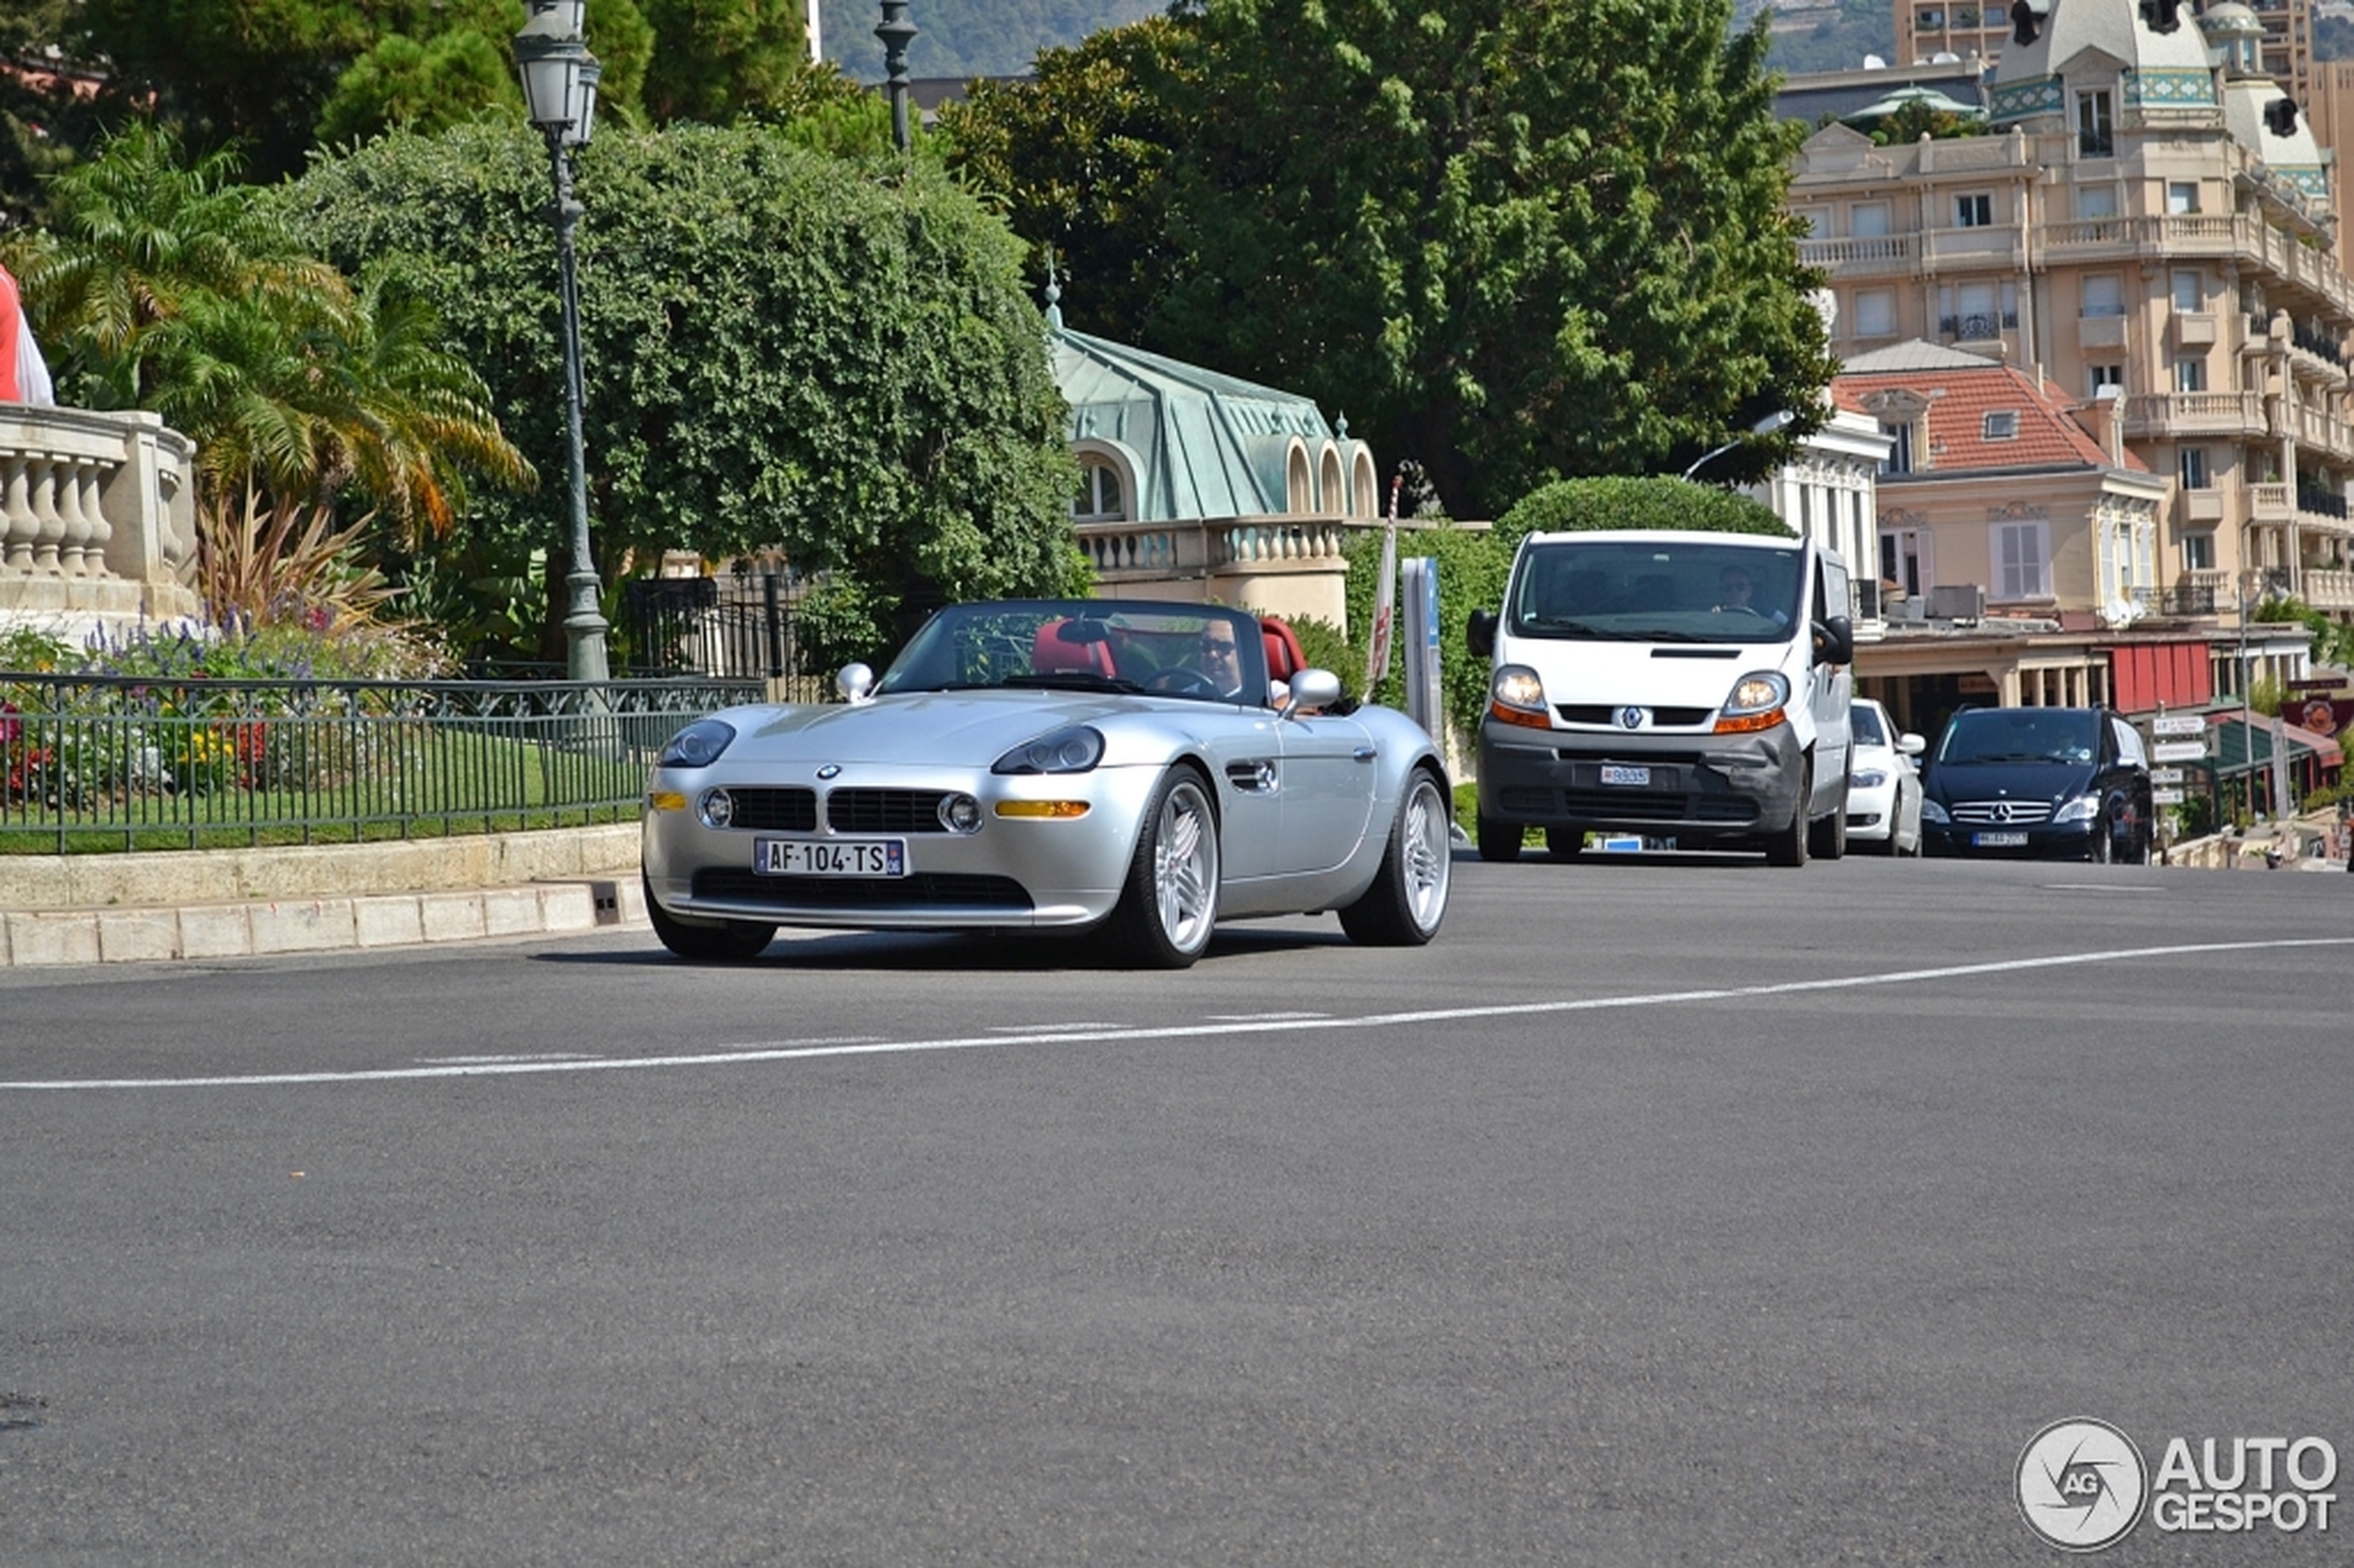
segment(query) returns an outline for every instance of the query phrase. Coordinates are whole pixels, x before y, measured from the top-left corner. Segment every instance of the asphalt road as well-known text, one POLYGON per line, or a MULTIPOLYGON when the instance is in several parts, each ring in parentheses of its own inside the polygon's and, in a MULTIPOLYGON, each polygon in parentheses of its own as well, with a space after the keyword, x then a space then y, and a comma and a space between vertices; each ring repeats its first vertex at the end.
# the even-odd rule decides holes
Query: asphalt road
MULTIPOLYGON (((1784 873, 1737 856, 1497 867, 1461 859, 1448 927, 1424 951, 1356 950, 1330 920, 1233 928, 1183 976, 1095 973, 1070 947, 867 935, 783 941, 744 969, 675 964, 644 933, 288 961, 0 974, 0 1564, 1003 1564, 2053 1563, 2022 1519, 2015 1476, 2029 1438, 2061 1417, 2116 1423, 2158 1469, 2170 1438, 2321 1437, 2354 1461, 2352 877, 1850 861, 1784 873)), ((2353 1528, 2169 1533, 2151 1517, 2099 1562, 2210 1564, 2342 1561, 2353 1528)))

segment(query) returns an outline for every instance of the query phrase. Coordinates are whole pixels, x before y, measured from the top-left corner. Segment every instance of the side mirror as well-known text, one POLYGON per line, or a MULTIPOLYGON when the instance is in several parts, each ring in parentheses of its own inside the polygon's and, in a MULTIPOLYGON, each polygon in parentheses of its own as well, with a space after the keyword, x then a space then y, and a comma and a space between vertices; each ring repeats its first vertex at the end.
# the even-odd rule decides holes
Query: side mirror
POLYGON ((1466 628, 1466 645, 1469 651, 1476 657, 1488 658, 1493 656, 1499 618, 1496 613, 1483 607, 1474 609, 1469 613, 1466 628))
POLYGON ((1832 616, 1816 624, 1814 634, 1814 651, 1818 664, 1845 664, 1852 662, 1854 651, 1852 624, 1846 616, 1832 616))
POLYGON ((1304 710, 1329 709, 1340 701, 1342 687, 1339 677, 1332 671, 1312 667, 1297 671, 1288 681, 1288 697, 1281 710, 1283 716, 1292 716, 1304 710))
POLYGON ((846 702, 855 704, 867 700, 875 680, 874 674, 869 666, 863 663, 853 663, 846 665, 839 672, 836 683, 838 690, 846 702))
POLYGON ((1901 754, 1911 757, 1917 757, 1925 752, 1926 746, 1923 737, 1917 733, 1904 732, 1898 739, 1896 749, 1901 754))

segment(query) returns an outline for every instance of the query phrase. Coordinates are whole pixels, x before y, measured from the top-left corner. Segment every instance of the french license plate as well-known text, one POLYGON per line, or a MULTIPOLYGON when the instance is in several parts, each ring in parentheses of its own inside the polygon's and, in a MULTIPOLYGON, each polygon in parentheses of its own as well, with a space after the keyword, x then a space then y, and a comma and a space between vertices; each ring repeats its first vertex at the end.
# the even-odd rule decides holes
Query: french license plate
POLYGON ((2020 847, 2028 844, 2029 839, 2027 833, 2015 831, 1976 832, 1972 837, 1973 845, 1980 847, 2020 847))
POLYGON ((816 841, 756 839, 753 869, 760 875, 791 875, 841 878, 899 878, 906 875, 904 839, 816 841))
POLYGON ((1635 766, 1614 765, 1601 765, 1600 770, 1600 782, 1606 786, 1650 786, 1652 770, 1647 766, 1635 766))

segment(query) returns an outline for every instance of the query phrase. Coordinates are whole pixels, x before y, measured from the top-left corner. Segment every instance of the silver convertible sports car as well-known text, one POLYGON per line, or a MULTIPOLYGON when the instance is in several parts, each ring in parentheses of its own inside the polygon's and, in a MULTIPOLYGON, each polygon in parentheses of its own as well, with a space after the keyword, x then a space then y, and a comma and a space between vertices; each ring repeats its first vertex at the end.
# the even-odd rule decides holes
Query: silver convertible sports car
POLYGON ((1202 604, 1079 600, 985 602, 946 608, 930 618, 878 681, 859 664, 841 672, 842 703, 735 707, 689 726, 668 742, 649 778, 641 853, 650 917, 663 943, 684 957, 743 959, 761 952, 779 925, 907 929, 1099 929, 1119 962, 1173 969, 1200 956, 1218 920, 1336 910, 1348 935, 1363 944, 1420 945, 1439 928, 1449 891, 1451 798, 1444 768, 1425 732, 1398 712, 1372 705, 1338 714, 1339 680, 1328 671, 1289 668, 1297 648, 1247 613, 1202 604))

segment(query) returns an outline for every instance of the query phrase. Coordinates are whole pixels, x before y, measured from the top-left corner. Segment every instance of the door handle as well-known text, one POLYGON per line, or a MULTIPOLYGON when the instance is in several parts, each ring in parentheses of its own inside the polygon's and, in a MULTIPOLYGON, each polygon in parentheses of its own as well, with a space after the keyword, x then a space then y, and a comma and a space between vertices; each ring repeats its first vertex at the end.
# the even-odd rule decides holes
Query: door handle
POLYGON ((1377 759, 1379 753, 1377 746, 1367 745, 1355 748, 1352 752, 1352 760, 1361 763, 1369 763, 1377 759))

